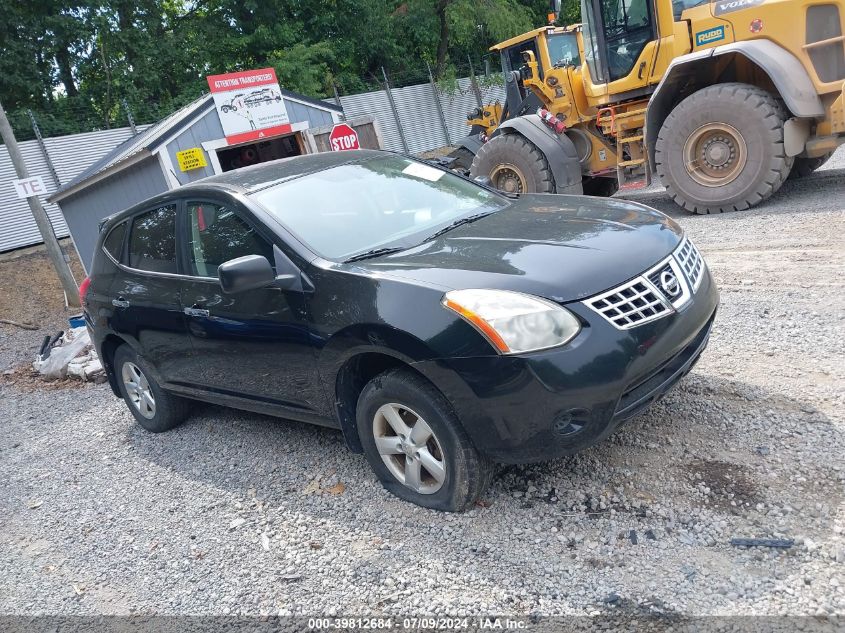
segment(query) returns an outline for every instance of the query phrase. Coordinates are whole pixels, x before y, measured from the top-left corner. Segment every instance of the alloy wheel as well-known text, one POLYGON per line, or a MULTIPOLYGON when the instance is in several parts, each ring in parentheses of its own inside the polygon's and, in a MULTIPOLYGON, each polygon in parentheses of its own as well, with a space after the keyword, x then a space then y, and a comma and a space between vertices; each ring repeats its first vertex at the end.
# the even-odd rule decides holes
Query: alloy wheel
POLYGON ((747 148, 745 140, 738 130, 726 123, 711 123, 700 127, 691 133, 684 146, 684 163, 690 177, 698 184, 709 187, 718 187, 726 185, 735 180, 745 167, 747 160, 747 148))
POLYGON ((405 486, 421 494, 434 494, 444 485, 446 474, 446 463, 441 444, 431 428, 421 416, 411 409, 403 405, 395 403, 389 403, 380 407, 376 412, 373 419, 372 428, 377 450, 391 474, 405 486))
POLYGON ((141 414, 144 418, 151 419, 155 416, 156 408, 155 399, 148 380, 138 366, 131 362, 124 362, 121 373, 123 382, 129 399, 132 404, 141 414))

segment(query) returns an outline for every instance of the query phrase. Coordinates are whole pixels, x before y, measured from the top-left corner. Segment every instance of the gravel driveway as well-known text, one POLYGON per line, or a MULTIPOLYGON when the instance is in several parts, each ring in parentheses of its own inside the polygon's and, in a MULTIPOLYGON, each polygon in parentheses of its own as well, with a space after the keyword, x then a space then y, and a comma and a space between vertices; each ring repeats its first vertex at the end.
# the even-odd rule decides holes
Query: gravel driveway
MULTIPOLYGON (((404 503, 381 490, 362 456, 348 453, 338 432, 202 404, 183 427, 160 436, 143 432, 105 385, 46 389, 0 383, 0 614, 442 614, 449 613, 682 615, 727 614, 845 614, 845 439, 845 277, 845 150, 824 169, 806 180, 787 183, 775 198, 758 209, 721 216, 689 216, 679 211, 659 189, 635 197, 676 217, 703 251, 722 291, 722 303, 709 348, 693 372, 663 400, 607 442, 580 455, 547 464, 503 469, 480 506, 462 515, 439 514, 404 503), (728 542, 734 537, 794 538, 791 549, 738 548, 728 542)), ((1 328, 0 371, 30 358, 43 333, 1 328)))

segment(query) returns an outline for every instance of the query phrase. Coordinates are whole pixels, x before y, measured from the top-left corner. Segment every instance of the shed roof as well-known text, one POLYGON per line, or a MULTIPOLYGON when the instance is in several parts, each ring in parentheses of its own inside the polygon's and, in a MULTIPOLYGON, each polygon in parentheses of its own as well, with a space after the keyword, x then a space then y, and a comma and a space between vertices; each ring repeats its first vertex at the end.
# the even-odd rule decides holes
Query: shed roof
MULTIPOLYGON (((105 156, 58 189, 49 198, 49 202, 55 202, 83 188, 90 181, 118 172, 150 154, 157 148, 168 141, 189 126, 197 116, 204 114, 213 108, 213 96, 207 93, 148 128, 141 133, 126 140, 105 156)), ((324 110, 342 112, 342 108, 334 104, 318 100, 283 89, 281 94, 287 99, 307 104, 308 106, 324 110)))
MULTIPOLYGON (((61 183, 68 182, 110 153, 117 146, 132 138, 130 128, 111 128, 113 129, 55 137, 43 138, 44 145, 61 183)), ((41 243, 42 239, 26 199, 19 199, 15 193, 12 182, 17 176, 5 146, 0 144, 0 252, 41 243)), ((48 192, 52 194, 57 188, 45 156, 36 139, 17 143, 31 176, 41 176, 48 192)), ((68 231, 62 212, 56 205, 44 202, 44 207, 52 223, 57 237, 67 237, 68 231)), ((148 126, 142 125, 137 128, 143 132, 148 126)))

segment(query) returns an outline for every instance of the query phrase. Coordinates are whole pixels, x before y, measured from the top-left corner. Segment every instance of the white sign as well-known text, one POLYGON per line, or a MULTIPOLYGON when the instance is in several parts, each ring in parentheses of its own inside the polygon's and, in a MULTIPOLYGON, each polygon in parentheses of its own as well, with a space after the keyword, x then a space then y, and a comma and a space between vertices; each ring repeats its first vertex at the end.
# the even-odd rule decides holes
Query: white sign
POLYGON ((48 194, 47 190, 42 178, 40 176, 36 176, 25 179, 17 179, 12 181, 15 187, 18 199, 23 199, 48 194))
POLYGON ((263 69, 209 76, 207 80, 218 112, 223 130, 229 144, 243 143, 292 132, 291 126, 274 68, 263 69))

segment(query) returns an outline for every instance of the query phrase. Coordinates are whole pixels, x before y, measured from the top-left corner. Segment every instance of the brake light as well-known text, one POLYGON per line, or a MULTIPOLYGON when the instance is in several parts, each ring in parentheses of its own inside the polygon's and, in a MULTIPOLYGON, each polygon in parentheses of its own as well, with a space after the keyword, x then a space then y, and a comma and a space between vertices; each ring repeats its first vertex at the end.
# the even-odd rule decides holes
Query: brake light
POLYGON ((79 287, 79 293, 80 305, 84 305, 85 298, 90 285, 91 281, 90 277, 86 277, 81 283, 79 287))

